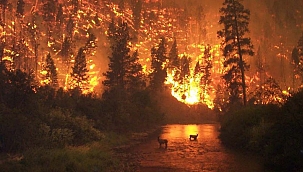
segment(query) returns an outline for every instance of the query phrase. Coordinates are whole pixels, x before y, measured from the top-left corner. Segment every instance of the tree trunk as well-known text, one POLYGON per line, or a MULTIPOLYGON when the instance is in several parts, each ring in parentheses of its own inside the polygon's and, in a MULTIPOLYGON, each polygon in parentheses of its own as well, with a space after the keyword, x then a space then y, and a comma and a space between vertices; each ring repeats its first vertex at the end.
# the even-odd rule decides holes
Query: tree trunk
MULTIPOLYGON (((246 90, 245 78, 244 67, 243 59, 242 55, 240 42, 239 35, 238 26, 237 15, 234 9, 235 23, 237 39, 238 52, 240 60, 240 62, 239 63, 241 72, 242 80, 243 97, 243 103, 245 107, 247 101, 246 90)), ((234 0, 233 0, 233 2, 234 4, 234 0)))

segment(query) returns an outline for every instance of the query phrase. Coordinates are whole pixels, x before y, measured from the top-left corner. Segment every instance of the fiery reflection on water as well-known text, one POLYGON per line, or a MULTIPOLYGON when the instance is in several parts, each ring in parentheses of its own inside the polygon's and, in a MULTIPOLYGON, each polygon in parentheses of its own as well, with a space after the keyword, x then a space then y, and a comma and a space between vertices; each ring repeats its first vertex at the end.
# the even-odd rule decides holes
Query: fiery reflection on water
POLYGON ((214 124, 203 124, 199 125, 168 125, 164 126, 160 137, 168 140, 168 145, 167 149, 161 147, 160 149, 156 138, 148 142, 137 147, 133 153, 139 157, 140 171, 145 172, 153 171, 180 172, 214 172, 221 171, 219 172, 242 171, 255 171, 262 172, 263 170, 260 162, 254 157, 237 152, 232 151, 227 149, 223 146, 218 138, 219 133, 218 129, 220 125, 214 124), (189 134, 195 134, 199 134, 197 141, 189 141, 189 134))

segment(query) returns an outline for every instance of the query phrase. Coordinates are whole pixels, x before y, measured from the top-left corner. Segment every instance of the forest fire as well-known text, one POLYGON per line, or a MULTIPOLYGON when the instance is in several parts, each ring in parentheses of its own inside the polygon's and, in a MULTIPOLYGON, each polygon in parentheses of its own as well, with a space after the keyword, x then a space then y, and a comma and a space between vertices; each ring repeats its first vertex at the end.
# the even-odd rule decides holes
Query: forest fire
MULTIPOLYGON (((78 49, 82 47, 86 49, 86 64, 88 80, 86 85, 81 88, 84 94, 100 92, 101 79, 102 74, 106 69, 103 58, 107 57, 109 46, 106 40, 108 25, 112 19, 127 21, 131 29, 131 36, 135 39, 132 43, 132 51, 138 50, 140 61, 146 74, 150 72, 151 61, 150 56, 152 47, 157 45, 160 37, 165 37, 166 41, 167 57, 175 38, 180 52, 178 56, 181 61, 186 56, 189 68, 180 81, 176 77, 181 69, 168 69, 165 83, 174 97, 185 104, 192 105, 201 103, 206 104, 209 108, 213 108, 217 84, 222 86, 223 59, 218 39, 212 39, 217 36, 218 16, 205 11, 203 6, 197 7, 197 12, 190 12, 183 8, 177 8, 165 1, 143 1, 141 5, 136 1, 122 5, 111 1, 93 2, 83 0, 77 4, 71 2, 60 1, 55 10, 46 8, 53 1, 41 2, 37 1, 33 4, 26 2, 24 8, 29 10, 34 4, 34 10, 23 13, 15 8, 10 11, 2 11, 1 22, 7 23, 0 28, 2 40, 5 44, 3 51, 4 55, 1 59, 11 63, 12 68, 20 69, 27 72, 33 72, 42 85, 50 83, 45 78, 47 71, 42 67, 46 65, 46 54, 49 52, 54 61, 58 75, 58 86, 67 89, 73 88, 72 83, 73 76, 71 75, 78 49), (206 70, 209 66, 209 77, 205 80, 206 70), (201 73, 196 70, 197 64, 201 73), (205 47, 210 47, 207 53, 205 47)), ((282 43, 271 46, 276 56, 280 57, 282 69, 286 70, 283 62, 291 59, 280 51, 285 48, 289 54, 289 47, 282 43)), ((259 85, 255 79, 248 80, 248 85, 259 85)), ((264 58, 259 61, 265 63, 264 58)), ((297 84, 293 81, 293 87, 297 84)), ((281 75, 286 76, 281 71, 281 75)), ((16 5, 10 2, 12 6, 16 5)))

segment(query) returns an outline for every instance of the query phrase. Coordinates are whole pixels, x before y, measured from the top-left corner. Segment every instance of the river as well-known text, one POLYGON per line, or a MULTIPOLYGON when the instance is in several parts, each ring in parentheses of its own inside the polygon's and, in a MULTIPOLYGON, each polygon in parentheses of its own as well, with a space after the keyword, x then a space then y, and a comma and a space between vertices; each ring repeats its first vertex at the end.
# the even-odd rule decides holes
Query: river
POLYGON ((219 132, 218 130, 219 126, 218 124, 183 125, 182 125, 177 124, 175 125, 166 125, 162 127, 161 133, 157 133, 160 137, 168 140, 167 149, 163 144, 160 148, 157 140, 157 136, 153 139, 151 139, 133 148, 131 152, 135 157, 138 164, 138 169, 135 171, 144 172, 260 172, 264 171, 258 158, 246 154, 233 151, 228 149, 223 146, 218 138, 219 132), (198 138, 194 141, 189 139, 189 135, 198 133, 198 138))

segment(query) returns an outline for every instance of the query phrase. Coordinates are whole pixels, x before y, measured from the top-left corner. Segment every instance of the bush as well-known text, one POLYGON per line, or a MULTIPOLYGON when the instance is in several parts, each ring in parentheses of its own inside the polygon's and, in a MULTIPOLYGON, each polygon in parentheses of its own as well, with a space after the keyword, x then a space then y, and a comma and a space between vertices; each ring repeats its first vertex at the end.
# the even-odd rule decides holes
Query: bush
POLYGON ((19 110, 13 110, 0 105, 1 106, 0 115, 0 133, 2 145, 2 151, 9 152, 16 152, 24 150, 28 148, 36 145, 39 144, 39 141, 40 137, 38 132, 37 134, 37 129, 39 126, 39 120, 35 119, 32 119, 30 115, 25 115, 19 110))
POLYGON ((64 146, 69 144, 78 145, 84 144, 92 141, 99 140, 102 138, 102 133, 98 130, 93 127, 94 123, 86 118, 85 116, 81 117, 82 116, 72 116, 69 112, 65 112, 60 109, 54 109, 48 114, 46 114, 45 119, 45 125, 46 129, 46 133, 45 133, 49 138, 51 145, 64 146), (49 127, 49 132, 47 129, 48 125, 49 127))
POLYGON ((270 126, 271 122, 272 114, 274 114, 278 111, 278 107, 273 105, 258 105, 245 107, 236 111, 232 111, 222 117, 221 122, 221 131, 219 136, 223 143, 229 146, 238 148, 258 150, 262 149, 262 145, 259 145, 263 140, 264 135, 266 131, 265 130, 270 126))

